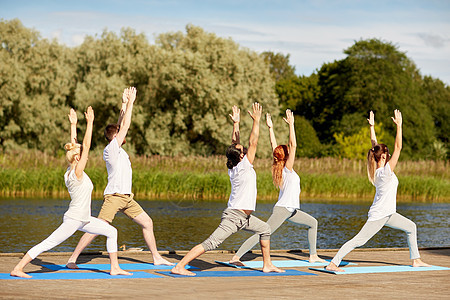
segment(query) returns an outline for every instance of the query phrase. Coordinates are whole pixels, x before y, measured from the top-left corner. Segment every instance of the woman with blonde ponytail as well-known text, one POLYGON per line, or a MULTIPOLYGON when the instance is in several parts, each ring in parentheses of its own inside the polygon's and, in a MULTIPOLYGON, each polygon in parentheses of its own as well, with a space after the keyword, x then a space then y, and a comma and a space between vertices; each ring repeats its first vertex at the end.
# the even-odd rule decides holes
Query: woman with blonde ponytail
MULTIPOLYGON (((267 222, 271 229, 272 234, 287 220, 296 224, 308 226, 309 262, 327 262, 317 256, 316 246, 318 222, 315 218, 300 210, 300 177, 293 169, 295 158, 296 146, 297 148, 294 124, 294 115, 288 108, 284 120, 289 126, 289 145, 277 145, 270 114, 266 114, 266 122, 269 129, 270 142, 273 150, 273 160, 272 171, 273 183, 280 191, 278 201, 273 208, 273 212, 267 222)), ((239 259, 257 244, 258 239, 258 235, 254 235, 244 242, 230 262, 241 266, 245 266, 239 259)))
POLYGON ((106 246, 110 256, 111 264, 110 275, 133 275, 121 269, 118 263, 117 250, 117 231, 114 227, 103 221, 91 216, 91 194, 94 186, 84 170, 88 160, 88 155, 91 143, 94 117, 93 109, 89 106, 85 115, 87 123, 86 132, 83 141, 83 145, 76 143, 76 132, 77 118, 76 113, 72 108, 68 116, 71 126, 71 142, 66 144, 64 147, 66 151, 66 159, 69 164, 68 168, 64 176, 65 183, 71 198, 69 208, 64 215, 62 224, 46 239, 39 244, 30 249, 16 266, 10 274, 12 276, 27 278, 33 277, 23 272, 23 268, 30 262, 40 254, 53 248, 61 243, 71 236, 78 230, 91 233, 104 235, 107 237, 106 246))
POLYGON ((415 223, 396 212, 396 199, 398 180, 394 172, 396 166, 399 158, 402 147, 402 113, 398 110, 394 110, 394 116, 391 120, 396 124, 397 130, 393 152, 391 157, 388 147, 384 144, 378 144, 375 133, 374 124, 374 113, 370 111, 368 122, 370 126, 370 132, 372 147, 368 152, 367 165, 367 169, 369 181, 375 186, 376 191, 373 203, 368 212, 368 220, 357 235, 343 245, 327 267, 326 270, 343 272, 339 265, 343 258, 354 249, 362 246, 376 234, 380 230, 385 226, 404 231, 406 234, 413 267, 423 267, 430 266, 422 261, 419 254, 417 242, 417 231, 415 223))

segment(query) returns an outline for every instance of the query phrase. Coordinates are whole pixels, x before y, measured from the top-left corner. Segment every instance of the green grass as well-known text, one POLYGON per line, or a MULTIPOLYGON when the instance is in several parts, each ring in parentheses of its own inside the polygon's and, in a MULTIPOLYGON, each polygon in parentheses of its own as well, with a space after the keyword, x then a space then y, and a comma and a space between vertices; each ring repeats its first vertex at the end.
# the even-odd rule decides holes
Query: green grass
MULTIPOLYGON (((204 157, 154 157, 131 157, 133 169, 133 191, 138 199, 168 199, 175 198, 218 199, 227 200, 230 190, 230 185, 224 156, 204 157)), ((372 201, 375 191, 367 178, 364 161, 333 158, 311 159, 297 159, 295 167, 301 178, 301 198, 315 201, 319 199, 328 201, 339 200, 361 200, 372 201)), ((53 157, 39 152, 28 151, 24 152, 0 155, 0 196, 39 197, 69 197, 63 179, 63 175, 67 167, 63 157, 53 157)), ((422 161, 423 162, 400 161, 396 173, 399 178, 398 198, 399 202, 450 202, 450 181, 446 162, 422 161)), ((258 185, 258 199, 274 201, 278 196, 278 192, 273 185, 270 171, 271 159, 255 159, 258 185)), ((94 197, 101 198, 107 182, 106 169, 100 153, 92 153, 86 171, 94 184, 94 197)))

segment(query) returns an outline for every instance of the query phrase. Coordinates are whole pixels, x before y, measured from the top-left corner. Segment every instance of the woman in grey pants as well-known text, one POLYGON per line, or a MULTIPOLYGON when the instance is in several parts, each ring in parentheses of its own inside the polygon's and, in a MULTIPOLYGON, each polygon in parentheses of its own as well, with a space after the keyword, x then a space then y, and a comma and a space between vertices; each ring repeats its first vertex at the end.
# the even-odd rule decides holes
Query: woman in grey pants
POLYGON ((259 235, 264 264, 262 272, 284 272, 273 265, 270 258, 270 228, 268 224, 251 215, 251 213, 255 210, 257 190, 256 181, 256 174, 253 168, 259 134, 259 124, 262 112, 262 106, 258 103, 254 103, 252 106, 253 111, 249 113, 253 121, 252 129, 249 140, 249 146, 247 150, 240 142, 239 124, 240 120, 240 111, 235 105, 230 116, 233 122, 232 144, 228 148, 226 152, 228 172, 231 184, 231 193, 229 198, 227 207, 222 214, 221 222, 216 230, 203 242, 192 248, 186 255, 170 272, 177 274, 191 276, 195 276, 195 273, 186 270, 185 267, 189 262, 206 252, 214 249, 220 245, 224 240, 232 234, 240 230, 245 230, 253 232, 259 235))
MULTIPOLYGON (((297 224, 308 226, 308 239, 310 256, 309 262, 324 262, 326 261, 318 257, 316 250, 317 231, 318 223, 316 219, 308 214, 300 210, 300 203, 299 199, 300 193, 300 178, 293 168, 295 158, 296 146, 296 140, 294 124, 294 115, 288 108, 284 120, 289 126, 289 145, 277 145, 273 127, 273 123, 269 114, 266 115, 266 121, 269 129, 270 141, 273 151, 273 162, 272 171, 273 181, 275 186, 280 189, 278 201, 274 206, 272 214, 267 221, 273 233, 287 220, 297 224)), ((239 259, 245 254, 258 242, 258 236, 254 235, 245 241, 231 260, 230 263, 241 266, 245 266, 239 259)))
POLYGON ((370 131, 372 146, 368 153, 368 163, 367 167, 369 180, 376 188, 376 192, 373 203, 369 210, 367 221, 358 234, 352 239, 344 244, 326 268, 327 270, 343 272, 339 265, 343 258, 350 252, 357 247, 362 246, 380 230, 385 225, 392 228, 401 230, 406 233, 411 258, 413 267, 431 266, 421 261, 417 244, 417 233, 415 223, 396 212, 396 199, 398 180, 396 176, 393 172, 397 164, 400 154, 402 146, 402 116, 400 111, 395 110, 393 120, 397 127, 397 132, 392 156, 390 156, 389 151, 386 145, 377 143, 374 126, 374 115, 371 110, 368 121, 370 126, 370 131))

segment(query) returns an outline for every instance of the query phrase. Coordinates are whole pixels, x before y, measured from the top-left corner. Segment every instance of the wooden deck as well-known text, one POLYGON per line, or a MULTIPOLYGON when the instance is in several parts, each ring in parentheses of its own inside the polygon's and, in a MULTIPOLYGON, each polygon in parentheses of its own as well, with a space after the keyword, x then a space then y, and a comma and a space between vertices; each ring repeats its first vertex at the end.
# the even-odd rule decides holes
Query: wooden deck
MULTIPOLYGON (((450 299, 450 270, 437 271, 357 274, 343 276, 311 271, 304 267, 292 269, 318 274, 318 276, 238 277, 177 278, 133 279, 52 280, 0 280, 0 298, 5 299, 119 299, 133 298, 154 299, 302 299, 450 299)), ((344 260, 356 263, 360 266, 410 265, 409 251, 405 249, 357 249, 350 253, 344 260)), ((233 254, 227 251, 213 251, 205 254, 190 264, 204 270, 212 270, 231 271, 236 269, 215 264, 215 260, 229 260, 233 254)), ((422 249, 420 251, 423 261, 433 265, 450 267, 450 247, 422 249)), ((65 264, 70 253, 44 253, 26 267, 25 272, 50 271, 40 266, 44 264, 65 264)), ((134 263, 153 262, 149 252, 120 252, 120 263, 134 263)), ((2 253, 0 257, 0 273, 9 273, 24 254, 12 254, 2 253)), ((307 259, 307 252, 279 250, 272 252, 272 259, 307 259)), ((79 263, 109 263, 108 256, 104 253, 92 253, 80 256, 79 263)), ((174 262, 180 260, 187 251, 178 251, 174 253, 162 252, 163 256, 174 262)), ((319 250, 319 257, 331 259, 337 250, 319 250)), ((260 254, 257 252, 244 255, 243 260, 261 260, 260 254)))

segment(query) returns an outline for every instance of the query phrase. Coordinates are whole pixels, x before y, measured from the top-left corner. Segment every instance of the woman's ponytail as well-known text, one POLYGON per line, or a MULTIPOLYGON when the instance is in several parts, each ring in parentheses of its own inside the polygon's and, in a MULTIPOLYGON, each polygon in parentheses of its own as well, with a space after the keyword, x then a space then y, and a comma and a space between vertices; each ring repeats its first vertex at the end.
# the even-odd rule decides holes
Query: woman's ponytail
POLYGON ((285 145, 279 145, 274 149, 273 154, 272 176, 274 185, 278 188, 281 188, 283 183, 282 172, 283 169, 286 163, 288 156, 288 147, 285 145))
POLYGON ((75 159, 76 156, 81 154, 81 145, 77 143, 66 143, 64 146, 65 151, 66 149, 66 159, 70 165, 71 164, 72 164, 75 159))

